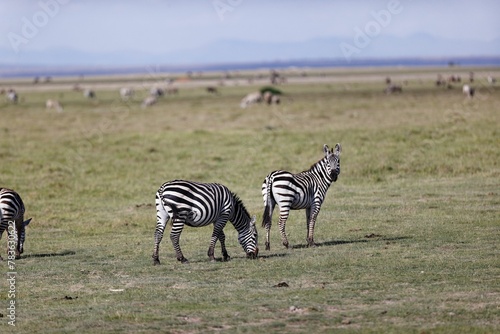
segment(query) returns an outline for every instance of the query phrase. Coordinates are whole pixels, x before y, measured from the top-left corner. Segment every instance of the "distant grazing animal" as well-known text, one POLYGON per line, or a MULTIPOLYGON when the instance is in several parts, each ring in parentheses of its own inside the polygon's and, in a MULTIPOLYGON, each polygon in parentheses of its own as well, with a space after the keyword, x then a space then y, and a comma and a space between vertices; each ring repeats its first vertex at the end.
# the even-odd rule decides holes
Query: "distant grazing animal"
POLYGON ((475 76, 474 72, 470 71, 472 72, 469 72, 469 79, 470 83, 474 82, 474 76, 475 76))
POLYGON ((253 104, 262 102, 263 98, 262 94, 259 92, 252 92, 254 93, 250 93, 241 100, 240 105, 241 108, 245 108, 253 104))
POLYGON ((384 91, 387 94, 398 93, 402 93, 402 87, 401 85, 391 84, 392 85, 388 85, 384 91))
POLYGON ((59 112, 62 112, 63 110, 63 109, 60 103, 56 100, 48 99, 46 102, 46 108, 50 110, 51 109, 53 109, 59 112))
POLYGON ((154 105, 157 101, 157 97, 155 96, 148 96, 143 100, 142 105, 143 108, 146 107, 154 105))
POLYGON ((271 70, 270 73, 270 80, 271 84, 278 84, 279 82, 280 74, 275 70, 271 70))
POLYGON ((281 170, 271 172, 265 179, 262 186, 262 194, 265 208, 264 209, 262 226, 266 228, 266 250, 270 250, 270 230, 272 222, 273 211, 276 204, 278 205, 280 214, 278 226, 280 231, 283 245, 288 249, 289 243, 285 231, 285 226, 290 210, 295 210, 306 209, 307 237, 307 243, 309 247, 315 246, 314 241, 314 229, 317 217, 328 190, 332 182, 336 182, 340 173, 340 161, 341 145, 336 143, 335 150, 330 150, 326 143, 323 148, 325 156, 320 160, 311 166, 310 169, 296 174, 281 170))
POLYGON ((256 258, 258 254, 258 248, 257 231, 255 225, 255 217, 251 217, 240 199, 224 185, 213 183, 202 183, 180 180, 175 180, 164 183, 157 192, 155 201, 157 214, 157 222, 155 232, 155 243, 153 255, 153 264, 160 264, 159 257, 159 245, 162 239, 165 227, 170 218, 172 218, 172 226, 170 236, 178 260, 184 263, 189 261, 184 257, 179 244, 179 238, 184 226, 199 227, 213 224, 214 226, 209 248, 208 255, 211 261, 215 261, 214 250, 217 240, 220 241, 224 262, 230 259, 225 246, 225 235, 223 230, 228 220, 233 224, 238 233, 238 240, 249 258, 256 258))
POLYGON ((217 88, 213 86, 208 86, 210 87, 206 87, 206 91, 211 94, 218 94, 219 92, 217 88))
POLYGON ((488 75, 487 80, 490 85, 494 85, 496 82, 496 78, 492 77, 494 76, 488 75))
POLYGON ((132 88, 124 87, 120 89, 120 95, 122 100, 125 101, 126 101, 133 97, 134 93, 134 91, 132 88))
POLYGON ((85 89, 84 92, 84 97, 90 99, 94 99, 96 96, 95 92, 93 90, 89 89, 85 89))
POLYGON ((150 90, 150 95, 156 97, 156 98, 160 97, 164 95, 164 90, 161 88, 156 87, 152 87, 150 90))
POLYGON ((279 104, 280 102, 280 97, 279 95, 275 95, 272 93, 268 91, 266 91, 263 96, 263 100, 268 104, 279 104))
POLYGON ((474 95, 475 91, 474 87, 468 86, 470 85, 464 84, 462 90, 463 94, 468 98, 472 98, 474 95))
MULTIPOLYGON (((24 250, 25 234, 25 228, 30 223, 31 218, 25 221, 24 218, 25 208, 22 200, 18 193, 13 190, 5 188, 0 188, 0 240, 4 231, 7 229, 7 235, 10 236, 16 233, 17 244, 15 249, 8 247, 8 258, 14 257, 18 259, 24 250)), ((9 236, 8 240, 11 240, 9 236)), ((0 261, 2 258, 0 255, 0 261)))
POLYGON ((269 104, 279 104, 280 102, 280 96, 278 95, 272 95, 271 99, 271 103, 269 104))
POLYGON ((436 86, 441 86, 446 87, 447 83, 446 79, 445 81, 442 75, 440 74, 438 74, 437 79, 435 83, 436 83, 436 86))
POLYGON ((16 91, 12 89, 9 89, 7 92, 7 98, 10 102, 15 103, 19 102, 18 101, 18 95, 16 91))

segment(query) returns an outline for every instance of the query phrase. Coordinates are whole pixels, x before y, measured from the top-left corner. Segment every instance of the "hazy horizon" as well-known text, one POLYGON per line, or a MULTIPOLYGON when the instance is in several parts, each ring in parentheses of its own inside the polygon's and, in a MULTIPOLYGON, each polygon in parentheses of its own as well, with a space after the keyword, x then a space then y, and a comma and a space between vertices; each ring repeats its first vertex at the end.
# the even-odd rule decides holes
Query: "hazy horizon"
POLYGON ((112 1, 41 0, 37 1, 20 0, 13 2, 1 2, 0 7, 3 18, 0 24, 0 63, 17 65, 30 64, 102 65, 125 64, 131 65, 157 63, 162 60, 169 63, 195 62, 256 61, 301 58, 343 58, 347 61, 363 57, 462 56, 500 55, 500 21, 496 18, 500 10, 500 2, 486 0, 473 2, 448 0, 436 2, 403 0, 375 1, 324 1, 200 0, 187 2, 178 0, 112 1))

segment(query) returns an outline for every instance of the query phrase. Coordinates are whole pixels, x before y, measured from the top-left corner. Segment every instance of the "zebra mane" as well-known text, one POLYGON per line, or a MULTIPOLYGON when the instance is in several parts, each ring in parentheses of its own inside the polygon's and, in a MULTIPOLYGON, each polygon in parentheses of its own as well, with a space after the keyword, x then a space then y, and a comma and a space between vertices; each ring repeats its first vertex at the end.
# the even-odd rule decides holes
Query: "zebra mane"
POLYGON ((320 164, 324 159, 325 161, 325 157, 324 157, 320 159, 316 162, 312 164, 309 168, 309 169, 303 171, 303 172, 307 172, 310 171, 320 164))
POLYGON ((248 217, 250 217, 250 215, 248 211, 244 205, 243 202, 235 193, 231 192, 231 194, 233 198, 235 203, 235 207, 238 207, 243 213, 244 214, 248 217))

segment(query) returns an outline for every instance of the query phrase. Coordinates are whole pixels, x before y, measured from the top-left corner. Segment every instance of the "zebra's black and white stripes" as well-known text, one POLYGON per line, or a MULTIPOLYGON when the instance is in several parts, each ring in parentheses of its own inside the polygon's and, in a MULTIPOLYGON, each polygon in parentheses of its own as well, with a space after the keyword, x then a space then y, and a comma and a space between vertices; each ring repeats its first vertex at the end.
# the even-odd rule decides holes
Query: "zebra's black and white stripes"
POLYGON ((281 170, 273 171, 266 177, 262 186, 262 193, 265 207, 263 215, 263 221, 262 225, 266 228, 266 250, 270 250, 270 242, 269 238, 273 211, 276 204, 278 205, 280 213, 279 223, 278 223, 283 245, 288 248, 289 244, 285 232, 285 226, 290 210, 306 209, 307 233, 307 240, 308 246, 314 246, 314 230, 316 219, 331 183, 336 181, 340 173, 340 161, 341 145, 336 143, 335 150, 331 150, 325 143, 324 148, 325 157, 310 167, 310 169, 297 174, 293 174, 289 172, 281 170))
POLYGON ((31 219, 24 221, 25 208, 22 200, 18 193, 10 189, 4 188, 0 188, 0 240, 4 231, 7 230, 8 237, 13 232, 9 227, 9 223, 14 223, 17 242, 15 253, 17 259, 23 251, 25 239, 25 227, 30 223, 31 219))
POLYGON ((230 260, 225 245, 225 236, 223 230, 227 222, 231 221, 238 233, 238 240, 249 258, 256 258, 258 253, 257 240, 257 231, 255 225, 255 217, 251 217, 240 199, 224 185, 213 183, 202 183, 180 180, 165 182, 159 189, 156 194, 157 225, 155 231, 155 245, 153 255, 154 264, 159 264, 159 245, 162 239, 165 227, 169 219, 172 218, 172 227, 170 236, 178 261, 187 262, 180 248, 179 239, 184 226, 199 227, 214 223, 214 227, 208 251, 208 255, 211 260, 215 261, 214 252, 215 245, 218 239, 221 245, 224 260, 230 260))

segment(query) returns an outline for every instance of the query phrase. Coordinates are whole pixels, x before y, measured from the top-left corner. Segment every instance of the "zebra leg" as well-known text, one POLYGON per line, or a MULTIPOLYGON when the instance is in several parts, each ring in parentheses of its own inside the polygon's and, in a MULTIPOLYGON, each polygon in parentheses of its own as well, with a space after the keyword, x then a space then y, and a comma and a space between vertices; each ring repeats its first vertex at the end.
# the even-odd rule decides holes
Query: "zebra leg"
POLYGON ((305 209, 306 213, 306 229, 307 234, 306 241, 309 248, 310 245, 310 231, 311 213, 311 209, 310 207, 305 209))
POLYGON ((265 227, 266 229, 266 235, 265 248, 266 250, 270 250, 270 231, 271 225, 270 223, 265 227))
POLYGON ((163 237, 164 229, 165 231, 166 224, 170 217, 161 200, 159 196, 157 195, 155 200, 156 204, 157 214, 157 223, 155 231, 155 244, 153 254, 152 256, 153 260, 153 265, 157 265, 160 264, 159 257, 159 245, 163 237))
POLYGON ((314 230, 317 217, 319 213, 319 208, 315 208, 309 211, 313 211, 312 212, 308 218, 307 226, 308 230, 307 235, 307 239, 308 247, 316 247, 316 245, 314 242, 314 230))
POLYGON ((221 232, 218 239, 219 239, 221 246, 223 258, 223 261, 229 261, 230 259, 230 257, 227 251, 225 243, 225 235, 223 231, 221 231, 221 232))
POLYGON ((269 204, 266 205, 264 210, 263 217, 263 227, 265 227, 266 231, 266 235, 265 248, 266 250, 270 250, 270 231, 272 224, 272 217, 275 205, 274 201, 270 200, 269 204))
POLYGON ((215 256, 214 255, 215 251, 215 247, 217 240, 220 240, 221 244, 224 261, 227 261, 229 257, 225 245, 225 236, 223 232, 223 229, 227 221, 226 217, 223 219, 218 221, 214 223, 214 228, 209 248, 207 254, 212 262, 216 261, 215 260, 215 256))
POLYGON ((280 217, 278 225, 282 240, 282 244, 287 248, 289 248, 289 243, 286 236, 285 227, 286 223, 289 213, 289 209, 290 208, 286 207, 284 208, 280 208, 280 217))
POLYGON ((184 222, 182 220, 176 219, 172 221, 172 229, 170 234, 170 238, 172 242, 176 255, 177 260, 183 263, 187 263, 189 261, 184 257, 179 244, 180 235, 182 231, 184 226, 184 222))

